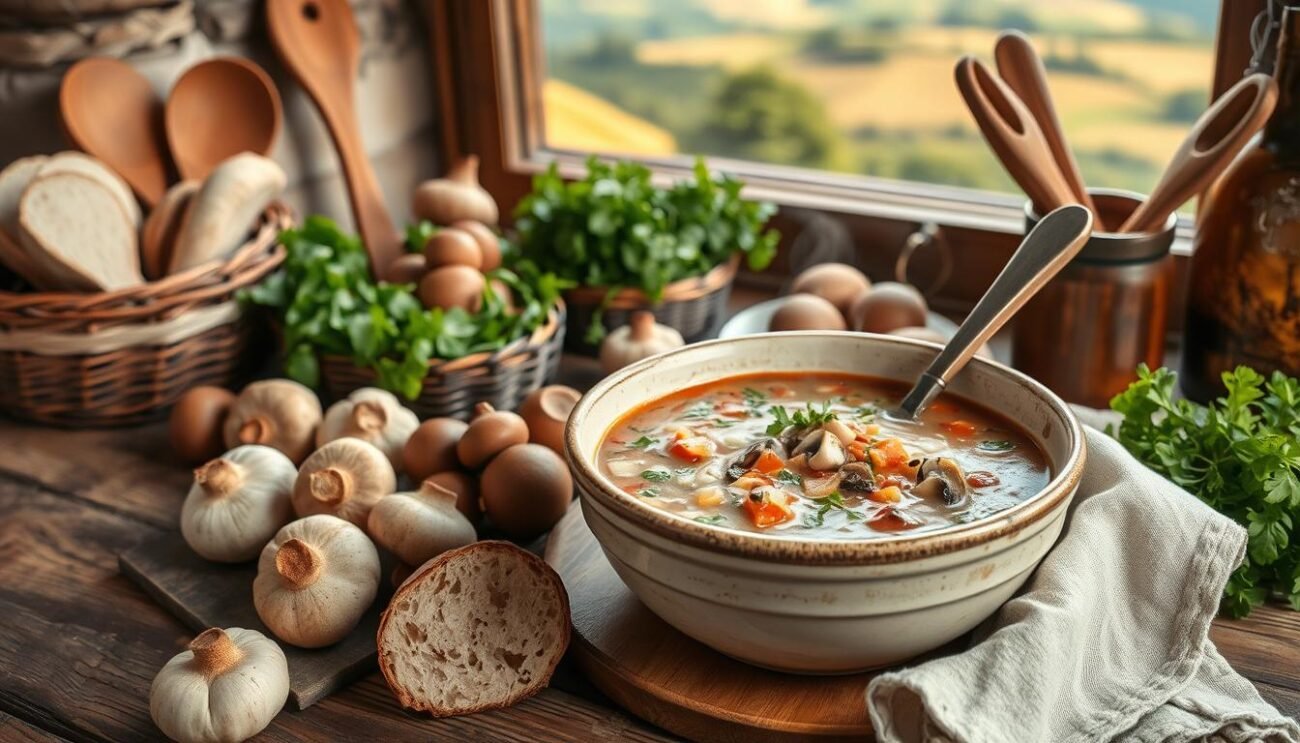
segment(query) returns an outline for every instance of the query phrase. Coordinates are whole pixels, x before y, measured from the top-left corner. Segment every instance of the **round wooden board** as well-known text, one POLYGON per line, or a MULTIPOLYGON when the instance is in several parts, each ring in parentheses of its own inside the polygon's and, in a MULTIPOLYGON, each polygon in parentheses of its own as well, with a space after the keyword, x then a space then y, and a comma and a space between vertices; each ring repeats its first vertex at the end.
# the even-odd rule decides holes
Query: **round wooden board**
POLYGON ((864 693, 873 673, 823 677, 783 674, 747 665, 716 652, 672 628, 641 604, 616 574, 582 517, 580 504, 576 501, 550 535, 544 556, 562 578, 570 597, 574 630, 572 649, 578 664, 598 688, 627 710, 673 733, 696 740, 717 741, 768 741, 862 739, 872 734, 864 693))

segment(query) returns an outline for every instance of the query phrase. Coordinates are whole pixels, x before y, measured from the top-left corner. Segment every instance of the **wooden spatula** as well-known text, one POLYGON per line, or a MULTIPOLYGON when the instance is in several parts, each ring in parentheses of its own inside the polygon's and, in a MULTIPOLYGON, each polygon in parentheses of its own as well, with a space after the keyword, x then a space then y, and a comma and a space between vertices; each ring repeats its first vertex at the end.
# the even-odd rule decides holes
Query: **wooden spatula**
POLYGON ((1120 232, 1147 232, 1159 229, 1173 212, 1190 198, 1211 184, 1270 117, 1276 103, 1278 92, 1276 84, 1270 76, 1258 73, 1244 78, 1222 95, 1199 118, 1169 163, 1161 179, 1147 199, 1130 215, 1121 228, 1120 232))
POLYGON ((1057 166, 1044 136, 1026 106, 1006 84, 974 57, 966 56, 958 61, 955 71, 956 83, 966 103, 985 138, 1008 172, 1031 200, 1040 214, 1045 214, 1063 205, 1077 203, 1076 199, 1057 166))
POLYGON ((999 75, 1020 98, 1032 115, 1041 130, 1058 168, 1076 200, 1096 215, 1097 211, 1087 191, 1078 165, 1066 140, 1047 82, 1045 66, 1028 38, 1017 30, 1001 33, 995 46, 995 58, 999 75))
POLYGON ((381 278, 391 262, 401 254, 401 238, 384 203, 382 191, 364 149, 355 110, 354 82, 360 59, 360 42, 356 24, 347 0, 267 0, 267 15, 270 37, 279 57, 319 108, 340 155, 354 216, 370 259, 373 276, 381 278))

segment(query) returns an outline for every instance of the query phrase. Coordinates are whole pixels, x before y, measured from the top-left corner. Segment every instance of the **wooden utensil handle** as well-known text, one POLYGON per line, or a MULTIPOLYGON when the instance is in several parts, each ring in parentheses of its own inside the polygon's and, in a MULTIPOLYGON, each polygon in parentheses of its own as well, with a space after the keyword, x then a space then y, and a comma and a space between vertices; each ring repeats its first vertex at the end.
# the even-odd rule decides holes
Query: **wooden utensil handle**
POLYGON ((351 95, 318 102, 329 131, 338 151, 348 189, 350 203, 356 224, 370 259, 373 276, 383 278, 388 266, 399 256, 401 239, 388 211, 379 182, 364 147, 351 95))

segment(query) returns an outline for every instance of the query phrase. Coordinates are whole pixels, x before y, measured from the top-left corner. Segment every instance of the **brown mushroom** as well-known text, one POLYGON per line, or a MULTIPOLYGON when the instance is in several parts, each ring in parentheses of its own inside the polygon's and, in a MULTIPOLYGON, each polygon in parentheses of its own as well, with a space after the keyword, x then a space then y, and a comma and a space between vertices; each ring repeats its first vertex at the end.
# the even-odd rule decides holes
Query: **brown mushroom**
POLYGON ((534 391, 524 401, 518 411, 526 423, 529 431, 529 442, 545 445, 563 457, 564 451, 564 432, 569 414, 582 396, 577 390, 563 385, 550 385, 534 391))
POLYGON ((235 395, 224 388, 206 385, 191 388, 182 395, 170 413, 168 429, 169 440, 173 450, 182 461, 192 464, 200 463, 220 456, 226 449, 223 439, 223 424, 235 400, 235 395))
POLYGON ((563 460, 551 450, 541 445, 524 443, 512 446, 497 456, 483 473, 481 487, 483 508, 490 521, 509 536, 516 539, 530 539, 553 527, 566 512, 573 495, 572 478, 563 460))
POLYGON ((960 466, 954 459, 946 457, 924 458, 917 465, 917 483, 911 490, 912 494, 924 498, 943 500, 944 505, 953 506, 961 502, 969 495, 970 487, 960 466))
POLYGON ((489 403, 481 402, 475 408, 475 416, 457 444, 457 455, 460 462, 466 467, 473 469, 481 467, 500 452, 513 445, 527 443, 530 430, 523 418, 513 412, 496 410, 489 403))
POLYGON ((437 230, 426 242, 424 253, 427 265, 430 269, 451 265, 461 265, 470 267, 476 270, 481 270, 483 265, 483 254, 478 242, 469 232, 452 228, 437 230))
POLYGON ((454 469, 459 465, 455 447, 469 426, 465 422, 452 418, 442 417, 427 420, 419 425, 404 445, 401 457, 402 468, 414 481, 419 482, 436 473, 454 469))
POLYGON ((418 295, 423 305, 431 309, 436 307, 446 310, 455 307, 460 307, 471 312, 477 312, 482 305, 482 297, 486 282, 482 273, 473 267, 462 265, 445 265, 431 270, 423 276, 418 287, 418 295))

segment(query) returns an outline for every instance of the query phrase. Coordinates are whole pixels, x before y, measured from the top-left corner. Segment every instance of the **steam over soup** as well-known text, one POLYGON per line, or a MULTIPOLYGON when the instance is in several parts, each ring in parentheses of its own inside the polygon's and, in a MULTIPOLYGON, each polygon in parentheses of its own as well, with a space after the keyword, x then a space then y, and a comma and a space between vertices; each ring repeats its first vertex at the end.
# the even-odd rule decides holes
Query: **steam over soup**
POLYGON ((632 412, 612 427, 600 449, 600 467, 620 488, 649 504, 697 521, 747 531, 806 537, 853 539, 935 529, 983 518, 1030 498, 1045 486, 1050 478, 1040 450, 1011 423, 951 395, 939 398, 916 422, 892 421, 878 412, 900 399, 905 390, 882 380, 839 374, 761 374, 733 378, 681 391, 632 412))

